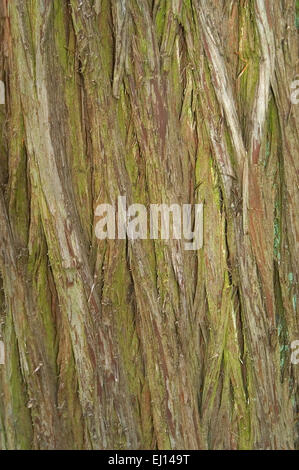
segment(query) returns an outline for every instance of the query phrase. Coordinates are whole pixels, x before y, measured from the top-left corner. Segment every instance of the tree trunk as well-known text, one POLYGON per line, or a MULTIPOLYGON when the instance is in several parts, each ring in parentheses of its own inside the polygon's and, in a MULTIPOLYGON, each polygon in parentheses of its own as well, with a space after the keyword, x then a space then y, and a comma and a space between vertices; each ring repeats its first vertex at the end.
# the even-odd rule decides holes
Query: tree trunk
POLYGON ((291 342, 298 340, 299 222, 298 160, 299 108, 291 102, 292 85, 298 72, 298 0, 0 0, 1 20, 0 79, 5 83, 5 104, 0 105, 0 290, 1 339, 5 348, 5 363, 0 366, 0 449, 298 449, 298 365, 291 362, 291 342), (119 195, 127 197, 127 204, 204 204, 204 246, 196 251, 185 251, 182 240, 98 240, 95 235, 96 207, 102 203, 115 204, 119 195))

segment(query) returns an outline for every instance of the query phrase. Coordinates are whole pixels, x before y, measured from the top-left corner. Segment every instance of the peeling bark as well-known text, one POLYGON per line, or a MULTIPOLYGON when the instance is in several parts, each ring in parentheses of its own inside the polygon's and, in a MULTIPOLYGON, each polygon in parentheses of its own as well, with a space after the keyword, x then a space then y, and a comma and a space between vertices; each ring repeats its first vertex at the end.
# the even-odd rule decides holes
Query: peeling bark
POLYGON ((0 336, 5 345, 6 361, 0 368, 0 449, 298 449, 298 366, 291 363, 290 343, 299 338, 298 315, 298 211, 298 108, 290 101, 291 85, 298 72, 298 3, 293 0, 99 0, 91 1, 0 0, 0 78, 5 84, 5 105, 0 105, 0 336), (97 240, 95 236, 95 209, 99 203, 115 203, 119 195, 126 195, 128 204, 204 204, 204 248, 188 253, 180 240, 97 240))

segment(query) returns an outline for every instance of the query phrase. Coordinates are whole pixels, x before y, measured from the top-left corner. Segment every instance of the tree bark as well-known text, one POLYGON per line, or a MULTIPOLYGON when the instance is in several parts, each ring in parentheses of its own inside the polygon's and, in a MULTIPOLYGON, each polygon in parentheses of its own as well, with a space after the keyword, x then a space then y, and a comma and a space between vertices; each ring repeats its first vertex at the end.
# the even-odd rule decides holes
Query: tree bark
POLYGON ((298 72, 299 1, 285 0, 0 0, 0 79, 5 83, 5 104, 0 106, 0 337, 5 347, 5 363, 0 366, 0 449, 298 449, 299 366, 291 363, 291 342, 299 339, 298 310, 299 252, 299 192, 298 177, 299 107, 291 102, 291 86, 298 72), (97 240, 95 208, 101 203, 115 204, 119 195, 126 196, 128 204, 204 204, 204 248, 186 252, 181 240, 97 240))

